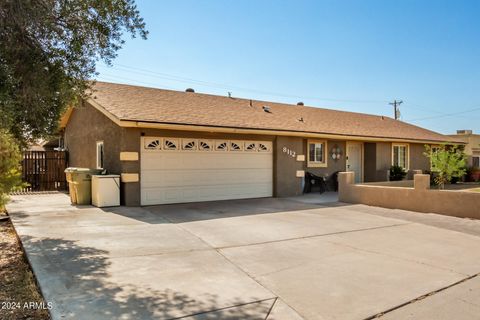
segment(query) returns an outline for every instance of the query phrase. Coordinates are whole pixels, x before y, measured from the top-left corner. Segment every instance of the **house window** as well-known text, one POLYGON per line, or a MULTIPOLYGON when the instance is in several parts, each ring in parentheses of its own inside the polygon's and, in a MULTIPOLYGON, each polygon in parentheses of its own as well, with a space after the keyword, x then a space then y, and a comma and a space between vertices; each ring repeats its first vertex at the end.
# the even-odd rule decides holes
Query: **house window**
POLYGON ((104 142, 102 141, 97 141, 96 144, 96 168, 99 169, 103 169, 104 167, 104 142))
POLYGON ((308 143, 308 166, 311 167, 326 167, 327 165, 326 151, 327 147, 326 141, 313 140, 309 140, 308 143))
POLYGON ((480 168, 480 156, 472 156, 472 166, 476 168, 480 168))
POLYGON ((392 147, 392 165, 401 167, 408 171, 409 167, 409 145, 407 144, 393 144, 392 147))

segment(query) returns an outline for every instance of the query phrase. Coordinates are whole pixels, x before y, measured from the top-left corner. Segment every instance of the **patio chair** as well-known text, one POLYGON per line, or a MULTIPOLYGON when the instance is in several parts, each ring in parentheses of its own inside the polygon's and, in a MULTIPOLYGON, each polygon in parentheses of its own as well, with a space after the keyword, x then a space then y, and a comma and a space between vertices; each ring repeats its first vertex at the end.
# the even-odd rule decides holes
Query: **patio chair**
POLYGON ((309 172, 305 172, 305 184, 304 188, 303 193, 309 193, 312 191, 312 187, 317 186, 319 187, 319 191, 321 195, 323 193, 328 190, 327 189, 326 179, 323 177, 318 176, 313 174, 309 172))

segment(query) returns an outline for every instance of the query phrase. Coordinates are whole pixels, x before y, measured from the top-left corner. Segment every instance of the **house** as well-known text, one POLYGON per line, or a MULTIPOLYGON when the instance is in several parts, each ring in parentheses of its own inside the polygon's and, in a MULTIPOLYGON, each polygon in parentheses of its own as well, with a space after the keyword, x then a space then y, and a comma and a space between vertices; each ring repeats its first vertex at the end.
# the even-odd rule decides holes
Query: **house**
POLYGON ((448 136, 452 138, 463 142, 466 144, 464 150, 467 156, 468 156, 467 161, 467 166, 475 168, 480 170, 480 134, 473 134, 473 130, 457 130, 457 133, 453 135, 448 136))
POLYGON ((146 205, 246 198, 295 196, 301 194, 305 171, 320 175, 329 175, 338 171, 355 171, 355 182, 387 181, 387 172, 392 164, 403 166, 411 174, 413 170, 429 170, 430 162, 423 154, 425 144, 439 144, 452 138, 388 117, 308 107, 300 103, 293 105, 195 93, 192 89, 182 92, 111 83, 97 82, 91 97, 66 113, 61 122, 64 146, 69 152, 70 166, 103 168, 122 175, 122 202, 126 205, 146 205))

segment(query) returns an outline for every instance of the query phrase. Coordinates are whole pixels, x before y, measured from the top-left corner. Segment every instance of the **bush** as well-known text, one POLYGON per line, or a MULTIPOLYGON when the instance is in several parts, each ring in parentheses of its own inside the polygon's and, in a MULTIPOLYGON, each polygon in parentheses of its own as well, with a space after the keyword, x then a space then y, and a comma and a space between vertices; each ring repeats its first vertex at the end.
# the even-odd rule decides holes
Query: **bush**
POLYGON ((407 174, 407 173, 404 168, 395 165, 390 167, 389 176, 389 180, 392 181, 400 181, 404 179, 407 174))
POLYGON ((466 171, 466 156, 461 147, 454 145, 443 144, 440 146, 432 147, 428 145, 425 146, 426 152, 423 154, 431 159, 431 171, 436 174, 434 180, 436 185, 438 185, 440 189, 443 189, 445 184, 452 182, 452 178, 457 181, 465 175, 466 171))
POLYGON ((4 206, 8 200, 8 194, 13 191, 22 186, 20 166, 21 154, 18 146, 11 135, 4 130, 0 130, 0 210, 3 210, 4 206))

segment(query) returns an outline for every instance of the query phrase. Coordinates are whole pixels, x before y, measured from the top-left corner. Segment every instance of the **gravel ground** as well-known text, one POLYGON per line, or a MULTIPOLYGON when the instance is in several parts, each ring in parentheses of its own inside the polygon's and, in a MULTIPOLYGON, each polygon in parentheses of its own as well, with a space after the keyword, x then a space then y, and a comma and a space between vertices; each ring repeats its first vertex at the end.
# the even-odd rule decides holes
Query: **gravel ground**
POLYGON ((5 219, 5 215, 0 212, 0 314, 0 319, 32 319, 39 320, 50 319, 48 311, 45 309, 47 306, 40 293, 29 265, 25 258, 16 236, 14 229, 9 219, 5 219))

